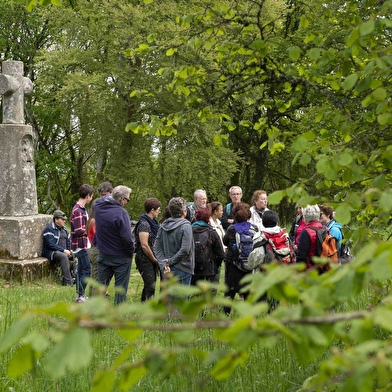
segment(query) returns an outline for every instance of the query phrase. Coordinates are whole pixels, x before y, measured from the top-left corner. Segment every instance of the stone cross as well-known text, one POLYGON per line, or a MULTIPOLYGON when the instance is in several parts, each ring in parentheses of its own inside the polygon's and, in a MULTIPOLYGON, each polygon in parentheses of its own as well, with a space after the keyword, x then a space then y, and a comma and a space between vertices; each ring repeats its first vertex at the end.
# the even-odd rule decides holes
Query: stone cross
POLYGON ((3 124, 24 124, 24 96, 30 94, 33 86, 31 80, 28 78, 23 76, 23 61, 4 61, 2 64, 2 74, 0 74, 0 95, 3 95, 3 124))

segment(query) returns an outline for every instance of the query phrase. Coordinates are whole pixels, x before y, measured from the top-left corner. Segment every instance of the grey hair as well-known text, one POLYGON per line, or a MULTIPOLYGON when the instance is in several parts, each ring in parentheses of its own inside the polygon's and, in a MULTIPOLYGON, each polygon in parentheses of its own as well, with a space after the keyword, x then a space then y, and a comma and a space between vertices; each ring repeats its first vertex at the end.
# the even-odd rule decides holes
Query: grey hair
POLYGON ((206 191, 201 189, 197 189, 196 191, 195 189, 194 196, 194 201, 196 201, 196 199, 200 196, 198 195, 202 194, 206 195, 206 191))
POLYGON ((130 194, 132 191, 132 189, 128 187, 121 185, 119 185, 114 188, 112 192, 112 197, 117 201, 121 200, 123 198, 127 198, 129 199, 130 194))
POLYGON ((243 194, 242 189, 240 186, 233 186, 229 189, 229 193, 230 195, 232 191, 237 189, 242 195, 242 192, 243 194))
POLYGON ((302 210, 303 212, 303 218, 307 224, 308 223, 314 221, 318 221, 320 218, 320 209, 318 205, 308 205, 302 210))
POLYGON ((183 197, 175 197, 169 200, 168 206, 170 213, 173 218, 177 218, 182 216, 183 211, 186 211, 187 208, 186 201, 183 197))

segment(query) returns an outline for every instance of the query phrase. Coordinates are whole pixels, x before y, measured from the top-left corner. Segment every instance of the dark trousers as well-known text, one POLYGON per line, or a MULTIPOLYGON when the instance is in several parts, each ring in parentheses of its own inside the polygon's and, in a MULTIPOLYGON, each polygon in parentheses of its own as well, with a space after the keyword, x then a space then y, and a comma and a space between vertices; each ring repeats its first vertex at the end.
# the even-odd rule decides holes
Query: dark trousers
POLYGON ((75 255, 78 261, 77 268, 76 290, 79 297, 85 295, 85 289, 87 285, 87 283, 86 278, 90 277, 91 273, 91 268, 90 263, 88 257, 88 252, 85 250, 82 250, 78 251, 76 255, 75 255))
POLYGON ((108 255, 100 251, 97 259, 98 269, 98 282, 104 285, 108 286, 113 276, 115 277, 115 289, 116 289, 114 301, 115 304, 119 304, 125 301, 127 293, 130 275, 132 261, 131 257, 118 256, 114 256, 108 255))
POLYGON ((140 274, 143 280, 144 285, 141 296, 141 301, 143 302, 151 298, 155 295, 155 290, 159 266, 149 260, 142 260, 137 262, 137 267, 140 274))
POLYGON ((64 253, 59 251, 55 251, 53 255, 53 260, 51 261, 55 263, 59 262, 62 270, 63 280, 63 284, 66 285, 72 285, 72 277, 70 271, 70 262, 68 256, 64 253))

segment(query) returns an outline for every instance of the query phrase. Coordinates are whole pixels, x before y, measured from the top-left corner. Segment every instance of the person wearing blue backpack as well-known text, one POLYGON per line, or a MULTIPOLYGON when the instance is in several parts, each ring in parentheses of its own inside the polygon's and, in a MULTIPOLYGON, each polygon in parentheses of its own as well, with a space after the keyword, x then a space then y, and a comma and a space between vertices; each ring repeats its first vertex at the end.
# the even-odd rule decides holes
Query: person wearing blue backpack
POLYGON ((233 210, 233 206, 236 204, 241 202, 242 196, 242 191, 241 187, 237 186, 232 186, 229 190, 229 194, 232 201, 232 202, 227 204, 224 208, 223 210, 223 214, 221 218, 221 222, 224 229, 227 230, 230 225, 234 223, 233 210))
MULTIPOLYGON (((227 289, 224 296, 234 299, 236 294, 240 292, 243 287, 240 283, 244 276, 252 272, 252 268, 247 268, 247 259, 253 248, 253 239, 258 231, 257 227, 249 222, 251 215, 249 204, 243 203, 236 203, 233 207, 233 211, 234 223, 229 226, 223 238, 223 242, 227 247, 225 258, 225 282, 227 289)), ((231 307, 227 306, 224 309, 226 315, 230 315, 231 311, 231 307)), ((243 298, 246 299, 248 293, 243 293, 243 298)))

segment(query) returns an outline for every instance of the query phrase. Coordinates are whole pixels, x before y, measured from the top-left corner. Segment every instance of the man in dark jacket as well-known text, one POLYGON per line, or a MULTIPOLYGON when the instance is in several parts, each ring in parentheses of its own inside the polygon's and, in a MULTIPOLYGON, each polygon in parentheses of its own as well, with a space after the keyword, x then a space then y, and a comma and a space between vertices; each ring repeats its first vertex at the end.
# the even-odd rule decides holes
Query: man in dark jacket
POLYGON ((129 282, 132 258, 135 249, 131 226, 130 218, 124 207, 129 201, 129 197, 132 190, 125 186, 120 185, 114 188, 111 195, 97 199, 94 205, 96 229, 95 244, 99 252, 97 260, 98 268, 98 281, 107 286, 114 274, 115 280, 115 287, 123 292, 116 291, 114 300, 115 304, 119 304, 125 301, 129 282))
POLYGON ((185 199, 181 197, 175 197, 170 200, 168 205, 171 215, 171 217, 164 221, 158 231, 157 237, 154 246, 154 252, 162 270, 165 268, 170 267, 171 272, 178 277, 180 284, 190 285, 192 276, 194 272, 194 247, 192 229, 190 222, 185 217, 187 213, 187 207, 185 199))
POLYGON ((72 258, 72 254, 70 240, 68 232, 65 226, 65 222, 67 218, 64 212, 56 210, 53 215, 53 222, 46 226, 43 232, 43 245, 42 256, 48 258, 51 263, 60 263, 63 275, 62 282, 63 285, 70 286, 74 283, 70 270, 70 259, 72 258))

